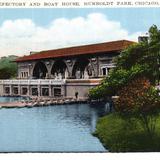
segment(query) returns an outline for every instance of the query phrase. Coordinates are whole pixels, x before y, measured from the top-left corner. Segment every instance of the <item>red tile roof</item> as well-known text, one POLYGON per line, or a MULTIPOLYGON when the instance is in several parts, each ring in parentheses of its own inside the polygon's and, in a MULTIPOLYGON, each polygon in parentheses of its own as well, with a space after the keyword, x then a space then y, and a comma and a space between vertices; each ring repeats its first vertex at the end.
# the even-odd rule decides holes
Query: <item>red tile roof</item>
POLYGON ((103 43, 95 44, 80 46, 66 48, 51 50, 43 51, 33 54, 26 56, 20 57, 16 59, 16 62, 20 62, 27 61, 43 59, 54 58, 64 57, 73 56, 83 55, 94 54, 103 53, 107 53, 115 51, 120 51, 124 49, 135 42, 126 40, 118 40, 120 41, 115 41, 103 43))

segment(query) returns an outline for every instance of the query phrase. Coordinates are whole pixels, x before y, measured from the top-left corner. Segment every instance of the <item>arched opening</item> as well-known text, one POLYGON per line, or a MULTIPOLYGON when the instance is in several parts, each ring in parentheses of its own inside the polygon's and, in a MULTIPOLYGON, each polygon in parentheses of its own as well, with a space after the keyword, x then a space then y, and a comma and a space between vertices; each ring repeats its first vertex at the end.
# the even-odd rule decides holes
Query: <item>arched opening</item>
POLYGON ((57 60, 53 65, 51 71, 52 78, 57 79, 64 79, 68 77, 68 72, 66 64, 65 65, 64 61, 60 60, 57 60))
POLYGON ((77 59, 77 60, 73 68, 72 75, 74 78, 79 79, 85 79, 90 78, 88 77, 92 75, 92 68, 90 63, 88 59, 84 58, 81 58, 77 59))
POLYGON ((45 78, 47 73, 48 73, 47 69, 44 63, 43 62, 40 62, 36 63, 36 64, 33 71, 33 78, 38 79, 44 79, 45 78))

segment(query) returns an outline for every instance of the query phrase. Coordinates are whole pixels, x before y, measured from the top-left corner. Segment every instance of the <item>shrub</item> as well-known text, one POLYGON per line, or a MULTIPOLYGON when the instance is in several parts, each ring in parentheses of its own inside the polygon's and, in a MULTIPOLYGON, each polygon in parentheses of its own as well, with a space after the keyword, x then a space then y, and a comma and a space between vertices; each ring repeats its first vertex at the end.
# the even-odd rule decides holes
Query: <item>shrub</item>
POLYGON ((119 97, 116 101, 115 99, 115 108, 122 116, 123 117, 127 118, 131 116, 131 117, 135 117, 139 119, 139 121, 142 125, 143 129, 145 130, 149 137, 149 138, 153 138, 153 137, 155 133, 156 124, 157 116, 159 115, 160 105, 160 98, 159 93, 150 83, 146 78, 139 78, 132 81, 120 90, 118 92, 119 97))

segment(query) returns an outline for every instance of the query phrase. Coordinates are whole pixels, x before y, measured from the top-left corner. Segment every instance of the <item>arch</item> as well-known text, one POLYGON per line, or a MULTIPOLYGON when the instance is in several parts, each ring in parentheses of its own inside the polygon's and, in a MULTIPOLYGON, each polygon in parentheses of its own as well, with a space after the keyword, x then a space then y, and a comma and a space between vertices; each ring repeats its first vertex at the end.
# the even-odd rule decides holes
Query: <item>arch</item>
POLYGON ((68 77, 68 70, 67 66, 63 60, 59 60, 55 61, 55 62, 52 67, 51 72, 52 77, 54 78, 63 79, 68 77))
POLYGON ((74 65, 72 72, 72 76, 77 79, 90 78, 88 77, 92 75, 92 68, 90 62, 87 58, 78 58, 74 65))
POLYGON ((32 74, 33 78, 38 79, 44 79, 46 76, 48 72, 46 65, 42 62, 37 62, 34 67, 33 72, 33 76, 32 74))

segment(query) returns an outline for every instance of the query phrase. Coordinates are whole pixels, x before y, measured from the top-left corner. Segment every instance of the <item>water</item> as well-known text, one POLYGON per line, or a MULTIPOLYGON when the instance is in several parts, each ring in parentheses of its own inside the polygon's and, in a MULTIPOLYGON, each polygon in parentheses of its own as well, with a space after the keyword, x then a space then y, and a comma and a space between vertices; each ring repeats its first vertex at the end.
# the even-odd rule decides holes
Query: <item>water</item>
MULTIPOLYGON (((96 122, 98 117, 103 115, 106 109, 105 106, 90 106, 87 104, 75 104, 73 105, 62 105, 42 107, 26 108, 0 109, 0 152, 93 152, 106 151, 98 139, 90 134, 95 131, 96 122)), ((14 98, 7 98, 9 102, 15 100, 14 98)), ((0 97, 0 101, 4 101, 4 97, 0 97)))
POLYGON ((31 98, 27 97, 0 97, 0 102, 10 102, 22 100, 29 100, 31 98))

